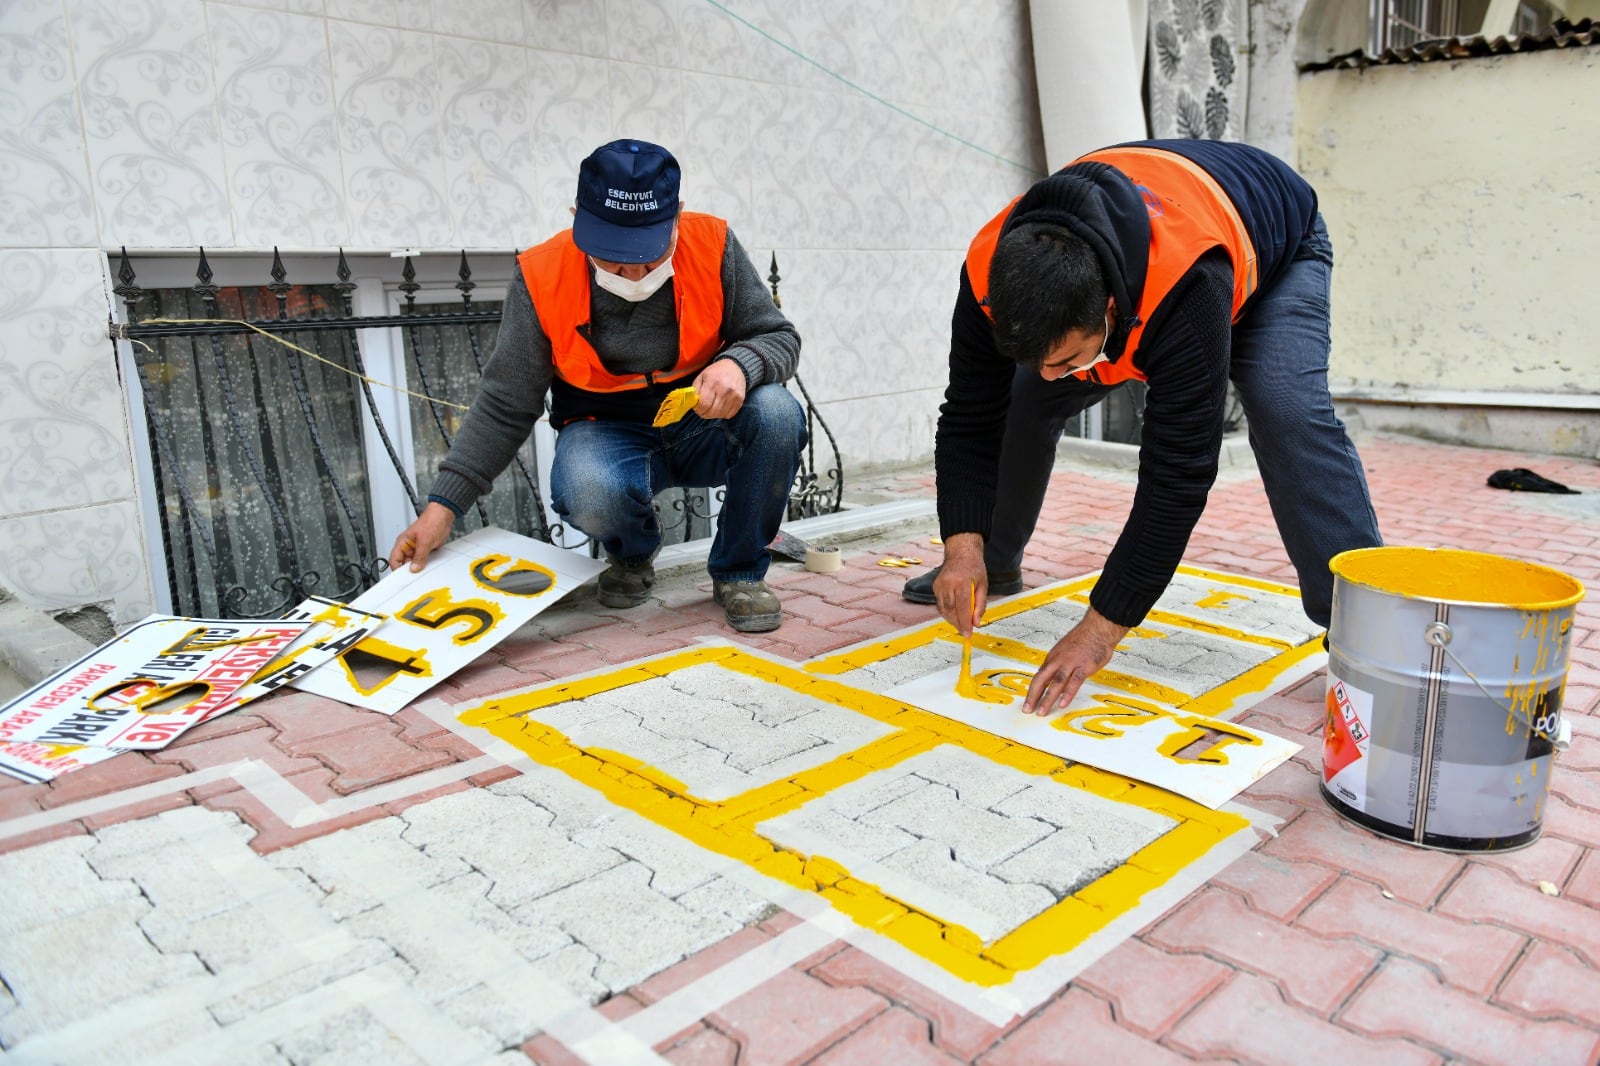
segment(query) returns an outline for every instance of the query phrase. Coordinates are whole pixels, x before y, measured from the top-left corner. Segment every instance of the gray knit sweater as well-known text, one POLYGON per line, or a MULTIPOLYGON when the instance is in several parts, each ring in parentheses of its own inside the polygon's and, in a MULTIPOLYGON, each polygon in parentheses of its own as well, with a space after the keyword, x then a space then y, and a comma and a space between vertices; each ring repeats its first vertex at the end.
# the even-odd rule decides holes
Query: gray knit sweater
MULTIPOLYGON (((551 345, 541 326, 519 270, 509 284, 495 349, 485 367, 475 398, 429 491, 462 513, 490 489, 494 478, 505 469, 543 411, 554 372, 551 345)), ((800 350, 799 334, 774 303, 761 278, 730 227, 721 270, 724 299, 722 336, 727 345, 717 358, 734 360, 742 368, 748 388, 787 381, 795 372, 800 350)), ((597 287, 591 278, 591 342, 608 370, 621 374, 642 374, 671 368, 678 357, 678 331, 673 290, 675 277, 648 299, 633 304, 597 287)))

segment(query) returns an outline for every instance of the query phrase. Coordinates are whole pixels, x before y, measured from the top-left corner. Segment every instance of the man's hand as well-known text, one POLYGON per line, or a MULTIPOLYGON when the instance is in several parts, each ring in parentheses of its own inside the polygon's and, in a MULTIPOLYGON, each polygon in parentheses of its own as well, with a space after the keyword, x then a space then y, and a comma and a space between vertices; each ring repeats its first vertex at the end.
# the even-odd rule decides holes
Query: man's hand
POLYGON ((934 584, 936 602, 940 615, 953 625, 963 637, 969 636, 986 609, 987 587, 987 573, 983 558, 983 537, 976 533, 960 533, 945 540, 944 557, 934 584), (973 597, 974 587, 976 591, 975 605, 973 597))
POLYGON ((741 408, 747 394, 747 384, 743 369, 733 359, 719 359, 707 366, 696 378, 693 384, 699 397, 695 410, 702 419, 724 419, 733 417, 741 408))
POLYGON ((420 571, 433 551, 448 541, 456 515, 451 509, 437 502, 429 502, 417 520, 400 535, 391 551, 388 561, 392 572, 408 561, 413 572, 420 571))
POLYGON ((1033 678, 1023 704, 1024 712, 1046 716, 1070 704, 1084 681, 1109 663, 1117 645, 1129 629, 1110 621, 1091 608, 1085 618, 1054 646, 1033 678))

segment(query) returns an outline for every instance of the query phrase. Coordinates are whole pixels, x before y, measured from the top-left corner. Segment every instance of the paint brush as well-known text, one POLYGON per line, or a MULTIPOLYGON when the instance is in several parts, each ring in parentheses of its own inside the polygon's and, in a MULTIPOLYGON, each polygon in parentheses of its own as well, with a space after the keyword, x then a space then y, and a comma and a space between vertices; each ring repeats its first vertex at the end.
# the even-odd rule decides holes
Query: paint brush
MULTIPOLYGON (((971 674, 972 633, 970 629, 963 639, 963 646, 961 666, 955 689, 957 694, 966 698, 977 698, 977 685, 971 674)), ((969 588, 969 618, 975 625, 975 619, 971 618, 975 614, 976 598, 976 587, 974 581, 969 588)))

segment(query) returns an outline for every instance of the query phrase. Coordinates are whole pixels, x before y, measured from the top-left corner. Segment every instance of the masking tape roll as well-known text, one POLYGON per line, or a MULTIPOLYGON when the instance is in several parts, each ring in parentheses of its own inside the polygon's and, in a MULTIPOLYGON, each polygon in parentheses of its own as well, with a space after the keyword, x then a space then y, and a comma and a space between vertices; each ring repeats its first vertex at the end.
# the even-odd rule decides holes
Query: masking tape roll
POLYGON ((814 547, 808 548, 804 565, 806 570, 815 573, 833 573, 839 571, 842 567, 842 557, 839 547, 814 547))

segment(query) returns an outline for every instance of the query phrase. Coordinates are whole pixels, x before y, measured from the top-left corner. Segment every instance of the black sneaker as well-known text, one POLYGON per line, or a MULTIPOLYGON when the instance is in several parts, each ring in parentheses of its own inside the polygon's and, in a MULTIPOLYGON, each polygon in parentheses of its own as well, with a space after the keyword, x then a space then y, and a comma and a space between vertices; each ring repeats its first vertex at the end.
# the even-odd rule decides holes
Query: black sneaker
POLYGON ((723 607, 728 624, 737 631, 755 633, 776 630, 781 622, 781 605, 764 581, 720 581, 713 579, 713 597, 715 602, 723 607))
POLYGON ((636 566, 627 566, 608 558, 608 569, 599 575, 597 592, 600 603, 608 607, 625 609, 640 605, 650 597, 655 579, 653 562, 648 560, 636 566))
MULTIPOLYGON (((916 604, 933 605, 937 602, 933 589, 934 582, 941 569, 937 567, 927 573, 908 580, 903 587, 902 595, 905 600, 916 604)), ((988 596, 995 597, 1013 595, 1023 591, 1023 581, 1020 570, 1014 571, 988 571, 988 596)))

